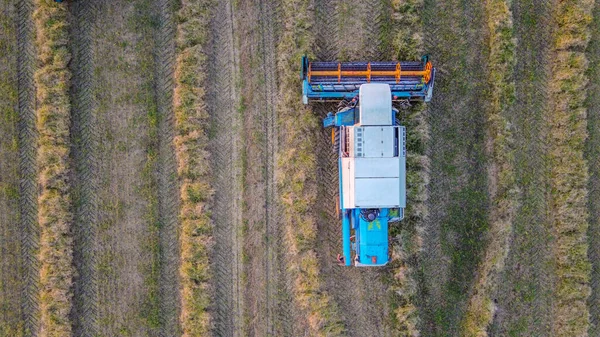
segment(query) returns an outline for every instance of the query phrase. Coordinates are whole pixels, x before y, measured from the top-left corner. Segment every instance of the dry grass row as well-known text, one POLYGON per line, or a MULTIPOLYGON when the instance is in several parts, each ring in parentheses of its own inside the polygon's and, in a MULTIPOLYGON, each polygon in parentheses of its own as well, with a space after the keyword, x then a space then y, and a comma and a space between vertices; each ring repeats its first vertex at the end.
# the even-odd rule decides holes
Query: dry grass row
POLYGON ((587 164, 583 157, 585 140, 587 136, 586 111, 584 104, 586 93, 588 61, 584 52, 590 37, 589 27, 592 17, 593 0, 559 0, 553 14, 557 25, 553 41, 552 76, 550 86, 551 108, 549 119, 550 132, 549 137, 551 169, 551 216, 555 240, 553 248, 556 266, 556 287, 554 292, 553 319, 553 336, 585 336, 589 327, 589 313, 586 302, 590 294, 590 263, 587 257, 588 246, 587 241, 588 219, 587 206, 587 191, 588 175, 587 164))
POLYGON ((208 334, 210 326, 209 303, 209 269, 208 258, 211 242, 211 225, 209 204, 213 194, 209 181, 210 169, 207 147, 208 143, 207 129, 209 125, 209 116, 204 103, 207 55, 204 49, 207 41, 210 1, 194 0, 183 0, 178 15, 177 48, 175 100, 176 132, 175 143, 178 166, 181 204, 179 212, 179 219, 181 223, 180 243, 181 264, 180 269, 181 285, 181 315, 180 320, 184 336, 204 336, 208 334))
POLYGON ((285 242, 288 253, 288 271, 292 278, 295 301, 304 312, 311 336, 341 336, 344 330, 337 307, 330 296, 324 291, 319 269, 318 258, 315 251, 317 230, 315 208, 317 196, 316 174, 317 170, 316 149, 316 131, 320 127, 318 119, 309 108, 302 105, 300 92, 301 84, 299 79, 300 59, 304 53, 309 53, 315 41, 311 33, 312 18, 311 0, 284 0, 281 8, 283 27, 282 37, 278 46, 278 69, 280 76, 280 98, 278 104, 279 118, 278 122, 281 138, 279 151, 277 155, 277 181, 282 200, 283 224, 285 228, 285 242))
POLYGON ((37 126, 39 137, 37 161, 39 166, 39 181, 40 193, 38 199, 38 218, 41 229, 40 250, 40 303, 41 313, 40 336, 71 336, 71 324, 68 317, 71 309, 73 267, 72 262, 72 242, 71 229, 72 215, 70 211, 71 204, 68 174, 70 112, 69 89, 71 75, 68 69, 68 63, 71 57, 68 45, 68 11, 66 6, 57 4, 50 0, 37 0, 34 15, 37 36, 36 40, 38 51, 38 67, 35 74, 37 109, 37 126))
MULTIPOLYGON (((426 205, 427 195, 425 186, 428 181, 427 158, 424 154, 424 145, 429 133, 424 114, 427 105, 420 104, 400 113, 404 116, 401 121, 407 128, 408 135, 407 156, 407 196, 408 200, 405 217, 398 225, 391 228, 391 235, 398 240, 400 244, 393 244, 391 248, 392 253, 391 266, 393 273, 390 289, 393 293, 391 297, 392 305, 392 326, 396 335, 403 336, 419 336, 417 309, 415 305, 418 293, 414 267, 408 262, 416 259, 419 252, 422 247, 420 231, 427 213, 426 205)), ((424 49, 423 40, 422 20, 423 0, 392 0, 392 24, 394 28, 392 39, 393 58, 401 60, 418 60, 422 55, 424 49)))
POLYGON ((486 0, 485 7, 488 34, 489 63, 488 61, 490 94, 489 105, 487 109, 486 138, 486 150, 491 159, 488 169, 489 189, 491 198, 490 225, 487 235, 487 245, 481 265, 478 267, 476 279, 462 324, 461 335, 466 336, 487 336, 486 329, 493 319, 494 305, 491 297, 498 280, 498 274, 503 269, 507 254, 510 235, 516 208, 515 202, 517 191, 513 155, 511 151, 513 139, 507 118, 508 112, 515 100, 515 86, 512 74, 515 63, 515 44, 513 33, 512 14, 507 0, 486 0))

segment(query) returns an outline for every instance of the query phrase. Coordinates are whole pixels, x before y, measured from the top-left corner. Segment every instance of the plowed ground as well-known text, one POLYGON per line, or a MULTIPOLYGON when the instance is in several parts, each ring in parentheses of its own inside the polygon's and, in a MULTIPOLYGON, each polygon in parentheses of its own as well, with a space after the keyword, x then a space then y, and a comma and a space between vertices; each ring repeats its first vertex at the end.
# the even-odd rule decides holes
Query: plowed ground
MULTIPOLYGON (((175 31, 179 22, 176 13, 185 0, 76 0, 61 3, 69 9, 71 135, 70 183, 74 270, 70 319, 75 336, 181 336, 181 303, 179 235, 179 186, 174 150, 173 82, 176 54, 175 31)), ((490 206, 489 161, 486 150, 489 34, 484 3, 476 0, 310 0, 308 21, 293 28, 305 30, 316 60, 395 60, 401 33, 419 36, 438 70, 433 101, 425 109, 428 136, 423 138, 425 180, 419 187, 428 197, 418 214, 425 214, 410 231, 421 249, 405 261, 412 271, 405 276, 413 289, 395 288, 394 267, 371 269, 340 267, 334 257, 341 251, 341 226, 334 210, 338 193, 337 159, 331 148, 330 131, 319 128, 303 130, 316 137, 318 198, 311 212, 318 217, 316 246, 306 248, 317 253, 319 277, 310 286, 332 302, 303 307, 340 314, 330 321, 342 320, 347 336, 395 336, 399 332, 394 291, 414 302, 420 336, 460 336, 465 312, 486 245, 490 206), (410 32, 392 25, 409 12, 423 20, 410 32)), ((206 41, 195 41, 205 52, 204 99, 210 125, 200 127, 209 131, 210 188, 214 191, 209 213, 213 227, 209 249, 210 278, 209 303, 210 336, 307 336, 323 322, 307 322, 306 317, 325 317, 300 311, 296 295, 310 300, 314 294, 294 294, 299 288, 283 240, 280 197, 275 179, 276 155, 280 149, 280 116, 277 105, 281 79, 277 69, 280 38, 293 22, 283 22, 279 10, 287 0, 216 1, 186 0, 211 9, 206 41)), ((506 0, 511 12, 516 55, 514 77, 516 96, 509 113, 518 199, 506 261, 493 288, 494 318, 487 330, 489 336, 551 336, 555 278, 553 266, 547 131, 548 101, 554 0, 506 0)), ((39 52, 35 50, 34 0, 0 0, 0 336, 39 336, 40 330, 38 192, 36 94, 33 77, 39 52)), ((585 153, 589 169, 589 259, 591 263, 590 337, 600 334, 600 85, 600 0, 596 0, 590 43, 586 51, 589 62, 587 107, 588 133, 585 153)), ((312 112, 319 118, 336 109, 335 103, 311 103, 312 112)))

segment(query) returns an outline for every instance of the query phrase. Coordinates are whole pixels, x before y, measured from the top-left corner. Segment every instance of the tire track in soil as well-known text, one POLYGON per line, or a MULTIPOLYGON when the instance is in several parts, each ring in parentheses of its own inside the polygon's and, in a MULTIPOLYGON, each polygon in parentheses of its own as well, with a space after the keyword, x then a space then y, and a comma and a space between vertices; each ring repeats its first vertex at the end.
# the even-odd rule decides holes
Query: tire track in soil
MULTIPOLYGON (((387 297, 387 287, 382 280, 388 268, 362 268, 337 266, 336 255, 341 252, 341 224, 336 215, 335 202, 339 195, 337 154, 332 150, 331 139, 331 130, 318 130, 319 139, 317 143, 318 176, 319 194, 318 208, 319 218, 318 229, 320 233, 317 250, 321 263, 321 269, 326 289, 333 297, 340 308, 347 331, 350 336, 387 336, 391 333, 386 321, 390 314, 387 297)), ((353 60, 377 60, 383 56, 382 42, 379 38, 382 19, 392 9, 386 8, 377 1, 367 3, 360 1, 350 3, 327 0, 316 2, 316 22, 315 26, 316 48, 316 60, 336 60, 340 57, 353 60)), ((337 103, 312 103, 313 110, 322 118, 330 111, 336 111, 337 103)))
POLYGON ((241 89, 243 102, 244 138, 243 172, 244 176, 244 234, 244 256, 245 320, 244 333, 251 336, 292 336, 293 322, 290 305, 291 297, 287 282, 282 238, 283 234, 280 224, 279 208, 274 171, 278 142, 276 119, 277 86, 276 81, 276 31, 278 23, 275 19, 278 2, 260 0, 236 6, 236 18, 240 32, 244 34, 240 41, 241 69, 251 70, 242 72, 241 89))
POLYGON ((97 163, 98 187, 97 266, 96 270, 98 287, 98 336, 157 336, 160 328, 158 288, 159 270, 155 269, 158 257, 157 184, 155 173, 157 162, 157 111, 153 85, 155 72, 153 53, 154 49, 153 35, 157 26, 153 3, 147 0, 125 1, 112 0, 102 2, 94 1, 97 7, 96 26, 103 29, 95 29, 92 41, 92 53, 99 56, 93 60, 94 73, 93 90, 95 102, 94 114, 98 136, 97 163))
POLYGON ((589 248, 588 254, 592 267, 590 284, 592 291, 588 303, 590 314, 590 323, 589 336, 600 336, 600 1, 596 0, 593 14, 595 18, 590 26, 591 38, 587 52, 587 57, 589 61, 589 71, 590 83, 588 89, 587 107, 588 117, 588 128, 589 136, 587 141, 585 157, 588 162, 589 172, 589 188, 588 206, 590 221, 588 232, 589 248))
POLYGON ((517 40, 515 77, 516 89, 516 99, 514 111, 509 118, 514 128, 516 172, 516 182, 520 190, 519 205, 514 222, 515 230, 512 238, 504 274, 497 293, 498 307, 490 332, 491 336, 517 335, 524 336, 551 336, 552 295, 554 282, 552 274, 554 270, 551 250, 551 234, 548 222, 549 205, 548 200, 550 194, 549 179, 549 169, 547 161, 548 146, 545 138, 548 133, 545 119, 548 114, 548 94, 545 85, 550 74, 549 49, 551 42, 551 21, 552 1, 526 0, 513 3, 515 35, 517 40))
POLYGON ((441 1, 429 0, 424 3, 425 50, 431 55, 438 70, 434 97, 427 107, 426 116, 430 129, 430 136, 426 146, 426 154, 430 160, 429 171, 430 182, 427 186, 428 199, 426 203, 429 212, 424 222, 423 237, 423 248, 419 258, 421 266, 417 272, 419 299, 417 304, 421 317, 419 329, 425 336, 443 336, 458 335, 459 324, 465 311, 476 268, 484 247, 482 243, 487 226, 489 199, 487 192, 487 174, 485 160, 485 84, 485 41, 478 28, 483 26, 483 8, 481 3, 476 1, 441 1))
POLYGON ((97 196, 98 184, 96 154, 98 143, 98 138, 94 113, 96 103, 93 94, 93 64, 95 56, 92 51, 92 39, 97 11, 94 0, 76 1, 70 6, 72 21, 71 39, 73 43, 71 64, 72 80, 71 96, 72 100, 72 140, 71 157, 73 164, 72 180, 74 207, 73 236, 74 245, 73 258, 76 272, 73 287, 73 305, 71 314, 74 336, 98 336, 98 315, 97 300, 98 290, 96 269, 97 261, 96 237, 98 222, 97 196))
POLYGON ((266 254, 267 264, 265 272, 265 276, 267 283, 267 336, 294 336, 293 327, 294 322, 293 318, 291 287, 287 278, 283 238, 284 234, 280 216, 281 209, 279 202, 275 172, 276 163, 275 156, 278 151, 277 113, 276 109, 279 91, 277 87, 277 60, 276 56, 277 40, 277 31, 279 23, 276 19, 279 5, 278 1, 259 0, 260 9, 259 18, 261 29, 261 37, 263 65, 262 69, 264 94, 265 98, 264 103, 266 114, 263 127, 266 140, 264 151, 264 162, 266 166, 265 178, 266 182, 265 193, 265 209, 267 213, 265 230, 266 240, 266 254))
POLYGON ((37 257, 39 249, 40 230, 37 219, 37 176, 38 170, 36 162, 37 135, 36 126, 34 74, 36 57, 34 42, 34 27, 32 17, 33 9, 33 0, 22 0, 17 3, 18 18, 17 25, 17 47, 18 51, 17 62, 18 81, 19 133, 19 163, 20 181, 19 202, 20 226, 22 230, 21 243, 21 253, 23 264, 23 275, 22 308, 25 336, 36 336, 39 329, 40 312, 38 291, 39 283, 39 261, 37 257))
POLYGON ((220 1, 215 7, 211 24, 212 48, 209 60, 209 74, 213 75, 207 79, 208 86, 207 105, 211 119, 210 148, 213 169, 215 194, 212 212, 214 227, 214 246, 211 262, 214 266, 213 289, 213 334, 217 336, 238 336, 242 334, 243 314, 243 297, 241 287, 242 266, 241 255, 242 244, 239 237, 242 227, 242 202, 243 188, 241 184, 240 155, 242 146, 240 137, 241 123, 238 108, 238 94, 236 89, 239 58, 234 37, 236 29, 231 1, 220 1))
POLYGON ((175 153, 173 141, 174 137, 174 113, 173 109, 175 46, 175 27, 174 14, 175 4, 173 0, 161 0, 155 3, 158 17, 155 40, 155 97, 157 105, 158 119, 158 170, 157 174, 158 202, 158 220, 160 224, 160 260, 159 291, 160 305, 159 309, 160 331, 160 336, 174 336, 182 333, 179 324, 180 309, 179 274, 179 250, 177 229, 178 223, 178 202, 177 171, 175 153))

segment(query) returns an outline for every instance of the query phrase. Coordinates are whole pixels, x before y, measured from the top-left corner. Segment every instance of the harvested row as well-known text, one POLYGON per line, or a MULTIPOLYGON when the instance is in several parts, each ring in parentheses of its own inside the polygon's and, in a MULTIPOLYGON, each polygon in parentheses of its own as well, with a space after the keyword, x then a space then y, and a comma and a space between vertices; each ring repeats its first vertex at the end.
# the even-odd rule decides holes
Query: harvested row
POLYGON ((476 279, 462 323, 461 336, 487 336, 487 327, 491 323, 495 309, 492 298, 495 292, 500 274, 503 270, 508 250, 509 240, 512 230, 512 224, 516 207, 515 201, 516 193, 514 165, 514 159, 511 153, 513 139, 507 117, 513 107, 515 96, 515 87, 512 74, 515 63, 512 20, 512 13, 507 0, 490 0, 485 3, 486 20, 489 31, 488 50, 489 54, 488 79, 490 90, 490 104, 487 111, 486 132, 486 151, 490 160, 488 166, 488 189, 491 200, 489 219, 489 230, 487 234, 487 244, 482 261, 478 267, 476 279))
MULTIPOLYGON (((424 151, 424 146, 429 136, 429 127, 426 122, 424 113, 426 108, 425 104, 418 104, 401 110, 398 117, 402 125, 407 127, 407 206, 404 219, 397 225, 392 226, 390 234, 393 239, 391 248, 392 258, 390 265, 392 276, 390 280, 390 297, 392 312, 392 327, 394 335, 407 336, 419 336, 417 325, 419 319, 416 304, 418 300, 418 287, 416 279, 418 267, 418 256, 421 248, 422 230, 427 212, 426 204, 427 196, 426 185, 429 179, 427 169, 428 161, 424 151)), ((391 23, 394 28, 385 40, 392 40, 390 55, 385 58, 403 60, 418 60, 422 55, 424 49, 422 28, 423 0, 409 0, 405 1, 393 1, 391 23)))
POLYGON ((178 1, 169 0, 154 1, 154 15, 156 19, 155 29, 153 33, 155 43, 154 48, 154 99, 156 103, 157 125, 157 141, 156 148, 157 154, 155 175, 157 195, 158 248, 156 256, 159 269, 157 279, 158 285, 157 294, 160 336, 174 336, 182 334, 179 323, 180 311, 180 281, 178 276, 180 254, 178 240, 178 219, 179 199, 177 180, 177 165, 174 147, 175 120, 174 115, 174 72, 176 59, 175 42, 176 31, 175 16, 175 6, 178 1))
POLYGON ((588 188, 589 192, 588 202, 589 224, 588 237, 589 249, 588 254, 591 265, 591 295, 588 302, 590 317, 590 323, 589 336, 596 336, 600 334, 600 1, 595 1, 595 7, 593 11, 593 21, 590 26, 591 38, 586 52, 589 63, 588 73, 589 78, 587 99, 585 105, 587 109, 587 129, 589 134, 586 145, 585 158, 588 162, 589 178, 588 188))
POLYGON ((38 221, 38 204, 37 200, 38 192, 37 140, 38 138, 36 124, 34 73, 36 61, 35 48, 35 29, 33 18, 34 0, 25 0, 17 2, 17 63, 19 120, 18 124, 19 170, 20 174, 19 199, 19 227, 22 231, 21 240, 21 252, 23 289, 21 295, 21 309, 24 322, 24 335, 29 336, 36 334, 39 329, 40 319, 39 296, 39 251, 40 229, 38 221))
POLYGON ((515 67, 513 72, 515 87, 515 103, 507 118, 510 124, 514 142, 513 148, 515 180, 517 192, 514 198, 516 206, 506 263, 493 298, 497 301, 492 325, 489 330, 493 336, 515 335, 553 336, 550 328, 555 320, 552 316, 552 295, 555 283, 553 262, 551 222, 549 217, 550 173, 548 158, 548 134, 549 98, 548 87, 550 72, 551 21, 552 1, 538 0, 523 0, 512 3, 513 21, 513 29, 516 43, 515 50, 515 67))
POLYGON ((243 216, 243 250, 244 272, 242 278, 244 291, 244 335, 257 336, 270 336, 293 335, 293 313, 289 299, 291 295, 286 282, 284 251, 281 247, 283 231, 280 225, 279 205, 274 172, 279 133, 276 123, 277 77, 276 53, 278 24, 276 12, 280 2, 259 0, 236 4, 234 8, 240 55, 240 78, 238 82, 241 101, 238 110, 242 119, 242 135, 243 139, 242 160, 242 172, 244 189, 243 216))
POLYGON ((243 267, 242 259, 243 235, 242 225, 243 207, 242 197, 244 192, 242 172, 243 152, 241 117, 242 104, 239 98, 238 84, 242 81, 238 78, 239 68, 239 59, 236 22, 234 18, 233 1, 220 1, 213 6, 210 25, 211 40, 208 73, 212 74, 207 79, 207 105, 211 123, 210 138, 211 169, 213 175, 212 186, 215 191, 213 202, 211 206, 211 216, 214 227, 213 235, 215 244, 211 256, 211 262, 214 267, 212 280, 213 299, 211 311, 213 322, 213 335, 236 336, 243 335, 244 302, 242 281, 243 267))
POLYGON ((95 29, 96 7, 94 1, 76 1, 70 8, 72 17, 71 30, 72 57, 71 66, 72 76, 71 95, 72 99, 71 126, 71 158, 73 165, 72 176, 73 222, 73 259, 76 272, 73 289, 73 305, 71 314, 74 336, 98 336, 97 279, 97 271, 96 236, 98 225, 97 191, 98 187, 96 152, 98 148, 98 139, 94 111, 96 104, 93 93, 93 68, 94 56, 92 52, 92 37, 95 29))
POLYGON ((178 13, 178 23, 176 43, 177 53, 175 76, 175 85, 174 102, 176 135, 174 141, 178 166, 177 170, 180 184, 180 198, 179 219, 181 223, 180 242, 180 261, 179 273, 181 285, 181 311, 180 320, 184 336, 206 336, 210 330, 211 316, 208 310, 210 301, 210 277, 209 254, 213 241, 209 206, 212 201, 213 191, 210 182, 210 171, 208 145, 209 117, 205 102, 206 65, 207 57, 206 45, 208 41, 208 29, 210 10, 203 0, 183 0, 178 13))
POLYGON ((423 244, 419 258, 420 268, 418 276, 419 286, 419 297, 418 306, 422 315, 419 327, 421 334, 428 336, 459 335, 461 322, 467 306, 469 292, 475 280, 474 276, 485 247, 485 236, 488 229, 489 209, 485 149, 485 131, 486 117, 484 113, 488 99, 486 87, 487 52, 484 37, 478 30, 485 23, 485 13, 482 1, 429 1, 425 3, 424 16, 426 49, 431 55, 438 69, 435 86, 436 91, 427 111, 427 119, 431 132, 425 146, 429 162, 428 169, 430 181, 427 187, 427 213, 422 232, 423 244))
POLYGON ((588 176, 587 164, 584 158, 584 147, 587 134, 585 98, 588 79, 585 73, 589 64, 584 52, 590 37, 589 27, 594 0, 565 0, 559 2, 554 11, 555 20, 558 24, 552 44, 552 75, 549 90, 551 101, 551 107, 549 119, 549 161, 552 168, 550 172, 551 198, 550 207, 554 240, 553 251, 555 262, 556 284, 554 294, 552 336, 583 336, 589 331, 589 313, 587 302, 590 292, 590 263, 587 256, 588 246, 587 236, 588 226, 587 192, 588 176))
POLYGON ((40 241, 40 301, 41 315, 40 334, 52 336, 71 335, 71 324, 69 320, 72 295, 71 289, 73 273, 72 262, 72 245, 71 226, 72 222, 70 188, 69 184, 70 116, 69 88, 71 75, 68 66, 71 55, 67 45, 68 37, 68 12, 66 8, 56 3, 38 0, 34 16, 36 27, 38 55, 38 68, 35 75, 37 106, 37 128, 39 133, 38 152, 39 179, 40 193, 38 199, 39 210, 38 219, 42 229, 40 241))
POLYGON ((313 19, 310 14, 311 2, 302 0, 285 0, 282 5, 282 22, 286 22, 278 46, 278 70, 280 75, 279 100, 277 107, 279 114, 280 141, 276 164, 278 188, 282 202, 282 222, 285 233, 284 243, 287 249, 288 272, 291 276, 294 300, 305 315, 308 334, 319 336, 339 336, 344 334, 344 327, 339 318, 339 312, 330 295, 325 291, 319 268, 319 261, 315 249, 317 241, 317 217, 313 210, 317 201, 317 160, 315 152, 316 145, 315 140, 318 121, 310 109, 302 105, 299 91, 300 83, 298 76, 301 56, 305 53, 310 53, 314 42, 310 32, 313 24, 313 19))
POLYGON ((19 253, 21 249, 19 226, 19 160, 18 123, 19 119, 18 100, 17 55, 17 9, 12 0, 1 0, 0 5, 0 136, 0 191, 0 319, 0 336, 23 336, 23 318, 21 312, 21 302, 22 278, 18 271, 22 268, 22 259, 19 253))
POLYGON ((95 122, 95 132, 99 143, 95 151, 98 189, 96 195, 98 213, 94 247, 90 247, 96 254, 98 336, 132 335, 158 335, 161 326, 159 284, 160 268, 160 247, 158 213, 158 193, 156 176, 158 157, 158 117, 154 87, 156 70, 153 56, 154 13, 151 0, 137 0, 132 2, 114 1, 96 2, 97 7, 94 25, 103 29, 94 29, 91 54, 95 56, 91 65, 94 75, 92 93, 94 97, 93 113, 95 122))

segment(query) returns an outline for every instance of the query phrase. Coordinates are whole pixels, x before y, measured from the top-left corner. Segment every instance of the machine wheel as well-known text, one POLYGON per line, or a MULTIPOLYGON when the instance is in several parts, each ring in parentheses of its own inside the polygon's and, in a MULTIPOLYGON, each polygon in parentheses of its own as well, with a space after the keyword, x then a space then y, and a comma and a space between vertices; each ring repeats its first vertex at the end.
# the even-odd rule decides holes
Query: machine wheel
POLYGON ((339 153, 340 145, 340 140, 339 129, 335 127, 333 128, 332 129, 332 139, 333 151, 336 155, 337 154, 339 153))

